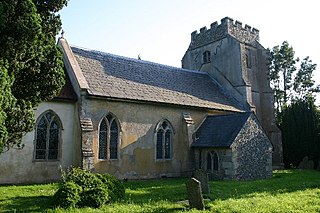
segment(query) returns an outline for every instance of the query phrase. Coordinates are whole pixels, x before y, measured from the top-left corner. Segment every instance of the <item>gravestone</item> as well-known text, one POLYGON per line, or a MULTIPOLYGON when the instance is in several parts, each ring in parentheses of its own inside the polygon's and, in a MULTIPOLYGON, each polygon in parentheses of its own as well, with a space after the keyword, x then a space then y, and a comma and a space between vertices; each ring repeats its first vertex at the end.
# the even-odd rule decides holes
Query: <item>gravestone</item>
POLYGON ((314 165, 314 162, 312 160, 308 160, 308 157, 307 156, 303 158, 303 159, 299 164, 299 168, 302 169, 313 169, 314 165))
POLYGON ((209 185, 209 181, 207 172, 206 172, 203 170, 196 170, 195 172, 194 170, 192 177, 194 177, 196 179, 201 182, 201 187, 203 195, 204 194, 209 194, 210 192, 209 185))
POLYGON ((188 197, 190 208, 195 208, 199 210, 203 210, 204 208, 204 201, 201 188, 201 182, 194 178, 190 178, 186 183, 186 185, 188 197))

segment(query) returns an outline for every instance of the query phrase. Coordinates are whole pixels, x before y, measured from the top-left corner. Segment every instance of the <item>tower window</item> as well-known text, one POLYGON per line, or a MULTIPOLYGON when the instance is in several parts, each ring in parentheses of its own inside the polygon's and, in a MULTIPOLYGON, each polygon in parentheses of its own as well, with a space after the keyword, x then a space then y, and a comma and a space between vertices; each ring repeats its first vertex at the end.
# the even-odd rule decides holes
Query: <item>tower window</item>
POLYGON ((251 54, 251 50, 250 49, 246 49, 246 56, 245 54, 246 58, 246 64, 247 68, 251 68, 252 67, 251 54))
POLYGON ((211 55, 210 51, 205 51, 203 54, 203 63, 210 63, 211 61, 211 55))

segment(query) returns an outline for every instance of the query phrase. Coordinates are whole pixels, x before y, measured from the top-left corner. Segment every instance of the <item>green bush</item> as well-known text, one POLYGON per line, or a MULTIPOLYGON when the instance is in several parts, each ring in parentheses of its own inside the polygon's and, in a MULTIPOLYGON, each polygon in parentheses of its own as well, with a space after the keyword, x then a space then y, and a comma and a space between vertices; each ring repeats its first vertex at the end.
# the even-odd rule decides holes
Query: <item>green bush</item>
POLYGON ((101 186, 94 188, 84 192, 81 195, 81 201, 79 204, 80 207, 90 207, 99 208, 103 205, 107 203, 109 200, 109 195, 107 187, 101 186))
POLYGON ((105 204, 115 202, 120 200, 124 198, 125 194, 125 190, 124 186, 121 181, 120 181, 113 176, 109 174, 94 174, 89 171, 78 168, 70 168, 63 176, 63 181, 60 185, 58 190, 54 195, 56 199, 57 205, 65 208, 72 207, 92 207, 96 208, 100 207, 105 204))
POLYGON ((113 176, 109 174, 97 174, 97 177, 106 185, 109 190, 110 198, 110 202, 115 202, 124 199, 125 195, 125 188, 122 182, 113 176))
POLYGON ((81 187, 73 182, 66 181, 68 182, 64 182, 60 183, 58 191, 55 193, 54 197, 55 203, 62 207, 66 208, 71 207, 76 207, 77 204, 80 200, 80 196, 79 194, 81 190, 81 187))
POLYGON ((67 171, 67 173, 63 176, 64 181, 68 181, 73 182, 78 185, 82 187, 83 190, 87 190, 93 188, 94 188, 102 184, 101 180, 100 182, 99 180, 95 174, 90 172, 90 171, 79 168, 72 168, 67 171))

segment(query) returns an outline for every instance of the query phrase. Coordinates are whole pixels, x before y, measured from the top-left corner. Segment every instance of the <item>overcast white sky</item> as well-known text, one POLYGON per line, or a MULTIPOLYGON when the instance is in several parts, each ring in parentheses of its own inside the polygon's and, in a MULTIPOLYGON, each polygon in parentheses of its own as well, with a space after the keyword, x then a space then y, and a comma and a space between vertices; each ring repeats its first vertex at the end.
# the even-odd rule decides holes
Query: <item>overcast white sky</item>
POLYGON ((64 35, 68 42, 73 45, 129 57, 136 59, 140 53, 142 59, 181 68, 181 60, 190 42, 192 32, 204 26, 210 27, 211 22, 218 21, 227 16, 256 28, 260 30, 260 42, 266 49, 280 44, 286 40, 292 45, 298 57, 303 58, 308 55, 318 66, 314 79, 320 84, 320 44, 319 40, 320 6, 320 0, 270 0, 266 1, 252 0, 70 0, 68 6, 61 11, 61 16, 65 33, 64 35))

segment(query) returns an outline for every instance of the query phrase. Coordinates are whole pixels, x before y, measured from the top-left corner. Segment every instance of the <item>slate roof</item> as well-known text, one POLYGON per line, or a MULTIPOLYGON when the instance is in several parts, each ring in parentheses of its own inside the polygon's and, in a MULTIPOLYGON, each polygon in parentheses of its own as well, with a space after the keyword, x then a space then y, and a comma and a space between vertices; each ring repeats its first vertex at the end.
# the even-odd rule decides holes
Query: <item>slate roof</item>
POLYGON ((141 60, 128 58, 100 52, 96 51, 83 49, 75 47, 71 47, 73 53, 89 86, 88 92, 90 95, 123 99, 164 103, 222 110, 235 111, 239 111, 243 110, 243 106, 232 97, 220 86, 205 72, 187 70, 154 63, 141 60))
POLYGON ((251 113, 247 112, 245 113, 236 113, 228 115, 208 116, 198 129, 196 132, 196 139, 192 146, 193 147, 203 148, 208 147, 230 147, 249 117, 251 113))

